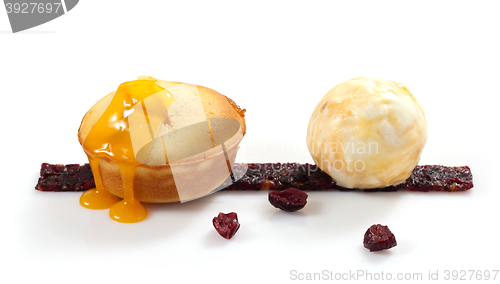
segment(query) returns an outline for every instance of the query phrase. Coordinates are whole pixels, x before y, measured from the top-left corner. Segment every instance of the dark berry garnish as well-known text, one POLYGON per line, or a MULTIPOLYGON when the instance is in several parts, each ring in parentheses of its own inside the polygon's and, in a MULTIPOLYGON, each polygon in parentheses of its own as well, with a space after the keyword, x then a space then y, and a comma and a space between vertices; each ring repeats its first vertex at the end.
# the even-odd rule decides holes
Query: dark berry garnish
POLYGON ((371 251, 378 251, 391 248, 397 245, 397 243, 394 235, 387 226, 383 226, 379 224, 371 226, 366 232, 364 236, 364 240, 363 242, 364 246, 371 251))
MULTIPOLYGON (((248 164, 233 164, 233 173, 239 172, 241 177, 234 182, 228 182, 225 190, 281 190, 292 187, 307 191, 326 191, 334 189, 345 191, 350 191, 354 189, 340 187, 325 173, 317 165, 293 163, 252 163, 248 164)), ((465 191, 473 187, 473 177, 469 167, 448 167, 436 165, 426 165, 424 166, 416 166, 411 175, 404 183, 384 188, 363 189, 368 192, 379 191, 395 191, 403 189, 414 191, 465 191)), ((95 187, 92 173, 88 164, 80 166, 76 165, 55 165, 43 163, 40 176, 36 189, 43 191, 83 191, 95 187)))
POLYGON ((237 214, 233 212, 226 214, 220 212, 218 216, 213 218, 213 224, 217 232, 223 237, 227 239, 231 239, 235 234, 240 227, 240 225, 238 221, 237 214))
POLYGON ((40 177, 35 188, 41 191, 84 191, 95 187, 95 184, 92 172, 89 164, 80 165, 76 164, 63 165, 43 163, 40 170, 40 177))
POLYGON ((411 175, 405 182, 404 187, 412 191, 451 191, 449 192, 458 191, 464 191, 473 187, 473 182, 471 170, 468 166, 458 167, 448 167, 437 165, 425 165, 423 166, 416 166, 411 175))
POLYGON ((275 207, 287 212, 293 212, 302 209, 306 204, 308 195, 304 192, 300 190, 294 188, 290 188, 282 191, 269 191, 269 202, 275 207))

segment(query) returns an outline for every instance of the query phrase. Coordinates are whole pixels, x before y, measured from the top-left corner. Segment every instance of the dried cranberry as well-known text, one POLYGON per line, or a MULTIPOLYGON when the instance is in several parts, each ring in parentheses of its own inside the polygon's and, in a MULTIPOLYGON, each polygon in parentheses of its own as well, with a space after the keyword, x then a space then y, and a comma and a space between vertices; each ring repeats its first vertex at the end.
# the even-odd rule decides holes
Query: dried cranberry
POLYGON ((288 212, 293 212, 302 209, 306 204, 308 195, 304 192, 300 190, 294 188, 290 188, 282 191, 269 191, 269 202, 275 207, 288 212))
POLYGON ((364 242, 363 240, 364 247, 368 248, 371 251, 378 251, 391 248, 397 245, 397 243, 394 235, 387 226, 383 226, 379 224, 371 226, 366 232, 364 236, 364 242))
POLYGON ((233 212, 226 214, 220 212, 218 216, 213 218, 213 224, 217 232, 223 237, 227 239, 231 239, 235 234, 240 227, 240 225, 238 221, 237 214, 233 212))

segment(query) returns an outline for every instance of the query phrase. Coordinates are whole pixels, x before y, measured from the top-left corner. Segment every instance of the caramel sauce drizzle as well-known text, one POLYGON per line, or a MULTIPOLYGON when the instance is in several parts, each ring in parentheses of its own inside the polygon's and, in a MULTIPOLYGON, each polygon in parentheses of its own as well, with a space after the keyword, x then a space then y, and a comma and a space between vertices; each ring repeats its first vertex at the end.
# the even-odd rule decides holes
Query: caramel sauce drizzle
MULTIPOLYGON (((86 191, 80 198, 80 203, 83 207, 91 209, 105 209, 110 208, 109 215, 113 220, 124 223, 134 223, 144 220, 148 214, 147 209, 134 197, 134 181, 136 168, 142 164, 136 160, 128 120, 135 104, 140 103, 146 98, 159 92, 168 93, 165 89, 156 84, 156 80, 136 80, 120 84, 109 105, 93 127, 83 143, 83 149, 87 153, 97 188, 86 191), (119 167, 122 177, 123 201, 105 189, 100 172, 99 158, 110 158, 119 167)), ((164 106, 169 107, 174 99, 171 95, 162 96, 164 106)), ((145 113, 148 128, 151 132, 150 117, 145 113)), ((153 138, 153 133, 150 137, 139 138, 148 140, 153 138)))

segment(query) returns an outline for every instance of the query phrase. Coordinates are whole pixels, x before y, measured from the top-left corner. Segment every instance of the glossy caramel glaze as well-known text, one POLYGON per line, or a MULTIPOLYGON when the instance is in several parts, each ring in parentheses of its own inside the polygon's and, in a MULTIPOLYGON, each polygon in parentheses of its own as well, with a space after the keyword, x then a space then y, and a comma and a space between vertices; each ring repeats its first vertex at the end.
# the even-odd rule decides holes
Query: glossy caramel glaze
MULTIPOLYGON (((80 199, 80 205, 90 209, 103 209, 110 208, 110 217, 118 222, 131 223, 142 221, 147 217, 147 210, 134 196, 134 181, 136 169, 140 164, 136 159, 133 143, 137 143, 130 133, 128 117, 134 110, 134 106, 153 94, 164 93, 164 96, 157 96, 162 98, 161 107, 167 109, 171 104, 174 98, 166 90, 158 85, 155 80, 137 80, 123 83, 119 86, 105 111, 97 121, 83 143, 83 147, 88 156, 95 180, 96 188, 85 192, 80 199), (100 172, 99 159, 103 157, 107 157, 117 164, 121 172, 124 191, 123 200, 110 193, 104 188, 100 172)), ((145 114, 147 123, 153 119, 162 119, 159 113, 145 114)), ((148 139, 154 137, 145 137, 140 139, 148 139)))

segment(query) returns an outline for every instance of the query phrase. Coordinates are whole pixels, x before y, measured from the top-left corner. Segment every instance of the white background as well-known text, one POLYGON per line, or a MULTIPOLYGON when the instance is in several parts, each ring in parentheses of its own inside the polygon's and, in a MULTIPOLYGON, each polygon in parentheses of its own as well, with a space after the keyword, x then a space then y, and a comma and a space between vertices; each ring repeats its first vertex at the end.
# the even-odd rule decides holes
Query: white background
POLYGON ((62 17, 24 32, 12 35, 5 10, 0 9, 0 82, 2 133, 1 256, 3 260, 0 277, 2 283, 110 283, 178 283, 198 281, 220 283, 289 282, 294 276, 290 273, 354 272, 365 269, 372 273, 421 273, 426 280, 429 272, 437 272, 442 280, 446 270, 476 269, 485 270, 500 269, 499 227, 498 105, 500 74, 500 27, 499 6, 496 1, 344 1, 248 1, 245 5, 235 1, 181 1, 98 1, 86 0, 62 17), (98 99, 116 89, 120 83, 134 79, 140 75, 206 86, 230 97, 247 110, 246 120, 248 129, 237 162, 312 162, 305 143, 306 128, 314 105, 336 84, 356 76, 376 76, 405 83, 424 108, 429 124, 429 138, 419 164, 470 165, 474 176, 474 189, 460 193, 423 193, 402 191, 396 193, 310 192, 308 206, 292 215, 281 212, 269 205, 266 192, 221 192, 189 203, 146 205, 151 215, 143 222, 135 224, 116 223, 109 218, 107 210, 91 211, 78 206, 79 193, 47 193, 34 190, 41 163, 86 163, 86 158, 77 140, 77 129, 84 114, 98 99), (362 246, 363 233, 374 223, 387 224, 396 235, 398 246, 385 252, 371 253, 362 246), (220 212, 237 211, 241 224, 239 232, 229 241, 219 237, 210 220, 220 212))

